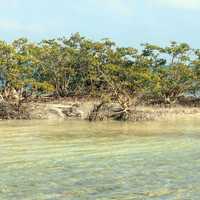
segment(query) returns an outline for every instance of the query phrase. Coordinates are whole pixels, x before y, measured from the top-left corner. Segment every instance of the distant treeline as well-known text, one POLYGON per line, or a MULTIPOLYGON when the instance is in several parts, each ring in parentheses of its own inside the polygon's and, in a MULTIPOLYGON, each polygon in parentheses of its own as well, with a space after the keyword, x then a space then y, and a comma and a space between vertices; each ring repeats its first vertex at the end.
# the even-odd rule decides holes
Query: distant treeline
POLYGON ((111 39, 104 39, 100 41, 93 41, 81 36, 78 32, 70 37, 47 40, 36 43, 31 42, 24 38, 16 40, 11 43, 0 41, 0 88, 2 96, 9 97, 8 93, 13 89, 25 96, 37 96, 51 94, 56 97, 66 97, 68 96, 104 98, 116 99, 125 98, 135 98, 150 101, 158 100, 168 103, 174 102, 181 96, 187 94, 191 94, 195 95, 200 89, 200 50, 191 48, 188 44, 172 42, 167 47, 162 47, 150 44, 143 44, 141 50, 131 47, 119 47, 111 39))

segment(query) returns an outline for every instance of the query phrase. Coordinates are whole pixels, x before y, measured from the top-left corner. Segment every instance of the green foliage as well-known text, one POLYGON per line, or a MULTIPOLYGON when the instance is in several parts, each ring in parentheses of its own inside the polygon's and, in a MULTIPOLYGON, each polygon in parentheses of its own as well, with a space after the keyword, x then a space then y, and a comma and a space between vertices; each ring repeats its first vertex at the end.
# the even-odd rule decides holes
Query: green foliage
POLYGON ((39 43, 33 43, 24 38, 19 39, 10 44, 0 40, 0 87, 3 90, 9 87, 19 90, 24 90, 37 93, 40 92, 47 94, 52 93, 57 96, 81 96, 102 97, 107 98, 108 94, 111 96, 118 94, 127 95, 133 98, 136 96, 147 97, 150 99, 162 99, 166 102, 174 102, 180 96, 190 92, 195 93, 199 91, 200 85, 200 50, 192 50, 188 44, 182 43, 171 42, 169 46, 165 47, 149 44, 142 44, 142 51, 131 47, 119 47, 111 40, 106 38, 100 41, 93 41, 81 36, 78 32, 68 38, 67 37, 49 40, 44 40, 39 43))

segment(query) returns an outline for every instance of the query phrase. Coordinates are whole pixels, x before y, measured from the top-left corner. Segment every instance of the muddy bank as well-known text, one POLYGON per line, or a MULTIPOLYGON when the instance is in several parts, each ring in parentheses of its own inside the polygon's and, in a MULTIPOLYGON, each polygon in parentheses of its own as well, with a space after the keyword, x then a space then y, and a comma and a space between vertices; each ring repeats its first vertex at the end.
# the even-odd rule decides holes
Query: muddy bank
MULTIPOLYGON (((0 102, 0 119, 4 120, 13 119, 25 119, 32 120, 30 119, 53 120, 58 120, 77 119, 88 120, 95 107, 99 105, 99 101, 87 101, 89 102, 81 101, 53 101, 51 102, 35 102, 25 103, 19 107, 15 105, 4 102, 0 102)), ((200 115, 200 107, 195 107, 175 106, 170 108, 155 106, 137 106, 131 112, 129 120, 132 121, 144 121, 166 119, 175 118, 184 116, 195 115, 200 115)), ((121 111, 121 106, 115 103, 111 103, 105 105, 100 108, 96 114, 97 120, 116 120, 120 119, 121 111)))
POLYGON ((4 101, 0 101, 0 120, 18 119, 31 119, 30 117, 30 113, 28 108, 29 108, 28 106, 24 104, 25 105, 17 106, 19 105, 9 103, 4 101))

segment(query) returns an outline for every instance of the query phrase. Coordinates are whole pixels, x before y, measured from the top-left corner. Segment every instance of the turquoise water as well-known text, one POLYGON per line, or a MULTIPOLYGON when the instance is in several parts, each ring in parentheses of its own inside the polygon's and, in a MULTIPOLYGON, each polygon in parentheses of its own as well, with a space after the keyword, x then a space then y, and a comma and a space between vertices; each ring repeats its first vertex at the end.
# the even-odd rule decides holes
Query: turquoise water
POLYGON ((151 199, 160 200, 200 200, 200 119, 191 118, 171 121, 139 123, 135 124, 131 123, 119 123, 115 122, 99 123, 90 123, 79 121, 58 121, 54 122, 40 121, 22 121, 0 122, 0 200, 7 200, 97 200, 147 200, 151 199))

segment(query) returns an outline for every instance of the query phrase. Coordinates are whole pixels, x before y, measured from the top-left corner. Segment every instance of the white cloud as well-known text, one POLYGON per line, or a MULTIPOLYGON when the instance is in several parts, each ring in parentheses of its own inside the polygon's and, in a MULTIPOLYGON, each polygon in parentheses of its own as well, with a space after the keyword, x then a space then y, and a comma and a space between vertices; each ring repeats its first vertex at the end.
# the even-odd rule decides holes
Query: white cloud
POLYGON ((200 10, 200 0, 150 0, 152 4, 156 4, 154 3, 159 4, 165 6, 176 8, 192 10, 200 10))
POLYGON ((26 24, 19 23, 18 21, 10 20, 0 20, 0 29, 4 31, 15 31, 23 33, 40 33, 44 32, 44 28, 42 26, 33 24, 26 25, 26 24))

